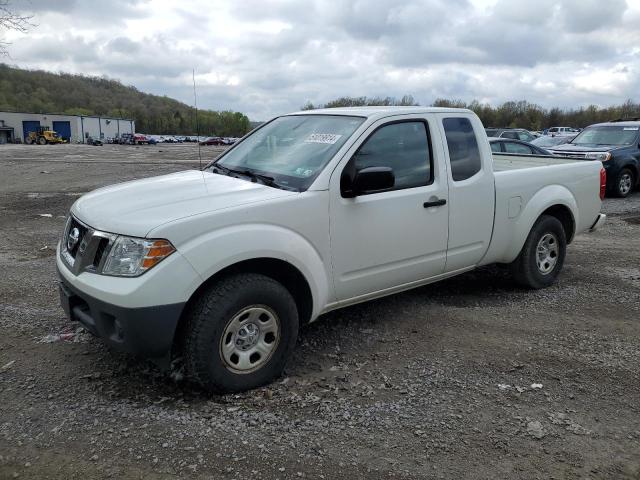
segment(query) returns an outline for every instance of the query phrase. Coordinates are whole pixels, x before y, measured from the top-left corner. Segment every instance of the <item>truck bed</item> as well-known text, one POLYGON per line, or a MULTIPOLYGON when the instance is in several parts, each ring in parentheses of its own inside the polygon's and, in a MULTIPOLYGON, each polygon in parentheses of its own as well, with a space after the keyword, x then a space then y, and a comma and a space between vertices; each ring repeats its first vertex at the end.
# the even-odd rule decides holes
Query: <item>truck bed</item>
POLYGON ((572 218, 575 223, 574 231, 578 233, 588 230, 593 224, 600 210, 601 202, 599 195, 599 173, 602 167, 601 162, 576 160, 565 157, 555 157, 531 155, 492 154, 495 185, 495 224, 490 247, 483 263, 508 263, 514 259, 522 245, 522 237, 526 237, 533 222, 542 213, 540 205, 544 205, 549 197, 555 199, 559 205, 564 205, 571 209, 572 218))
POLYGON ((498 172, 538 167, 546 167, 554 165, 577 163, 582 161, 577 160, 566 157, 554 157, 538 155, 524 155, 501 153, 493 153, 493 168, 494 172, 498 172))

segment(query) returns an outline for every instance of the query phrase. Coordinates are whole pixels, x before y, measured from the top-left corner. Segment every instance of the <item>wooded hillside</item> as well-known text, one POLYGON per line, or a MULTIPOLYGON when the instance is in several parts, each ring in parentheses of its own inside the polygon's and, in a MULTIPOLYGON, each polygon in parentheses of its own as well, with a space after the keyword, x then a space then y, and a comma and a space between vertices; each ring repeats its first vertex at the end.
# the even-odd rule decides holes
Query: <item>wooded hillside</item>
MULTIPOLYGON (((126 86, 115 80, 71 74, 56 74, 48 72, 17 69, 0 63, 0 111, 10 111, 44 113, 60 113, 90 115, 101 115, 135 119, 137 132, 159 134, 179 134, 192 135, 196 134, 195 113, 194 108, 171 98, 144 93, 131 86, 126 86)), ((250 130, 250 121, 244 114, 237 112, 199 110, 198 115, 201 135, 212 135, 238 137, 243 135, 250 130)))

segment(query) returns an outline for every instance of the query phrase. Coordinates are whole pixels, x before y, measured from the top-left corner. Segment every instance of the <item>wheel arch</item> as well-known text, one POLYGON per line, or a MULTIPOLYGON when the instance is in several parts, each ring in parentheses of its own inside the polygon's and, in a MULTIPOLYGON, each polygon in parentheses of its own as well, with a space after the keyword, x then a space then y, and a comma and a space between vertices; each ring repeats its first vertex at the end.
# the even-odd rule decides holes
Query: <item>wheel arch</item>
POLYGON ((179 320, 174 337, 174 351, 182 347, 181 343, 187 322, 186 318, 190 313, 192 307, 201 294, 214 284, 222 279, 233 275, 245 273, 255 273, 264 275, 282 284, 292 295, 299 313, 299 321, 301 325, 309 323, 313 317, 314 298, 310 284, 304 274, 292 264, 284 260, 271 257, 259 257, 240 261, 227 266, 218 271, 205 280, 191 295, 186 303, 179 320))
POLYGON ((632 157, 627 159, 627 161, 620 166, 620 171, 626 168, 630 170, 634 176, 635 184, 636 187, 640 182, 640 161, 639 161, 632 157))
POLYGON ((574 237, 576 224, 574 216, 570 208, 563 204, 555 204, 542 212, 538 217, 536 221, 543 215, 548 215, 557 218, 562 223, 566 236, 567 244, 571 243, 574 237))

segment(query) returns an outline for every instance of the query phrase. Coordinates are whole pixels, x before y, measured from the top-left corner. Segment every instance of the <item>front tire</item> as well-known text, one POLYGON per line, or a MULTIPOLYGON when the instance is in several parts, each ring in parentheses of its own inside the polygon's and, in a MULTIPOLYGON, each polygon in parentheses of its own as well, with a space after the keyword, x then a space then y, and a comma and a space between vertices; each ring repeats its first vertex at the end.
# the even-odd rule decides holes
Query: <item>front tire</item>
POLYGON ((616 178, 615 183, 613 187, 613 192, 616 197, 623 198, 627 197, 633 190, 636 182, 635 176, 633 172, 628 168, 623 168, 619 173, 616 178))
POLYGON ((533 226, 518 257, 511 265, 512 274, 516 282, 522 286, 533 289, 546 288, 555 282, 562 268, 566 254, 566 234, 562 223, 555 217, 547 215, 542 215, 533 226))
POLYGON ((38 144, 41 145, 46 145, 47 143, 47 141, 45 137, 39 137, 38 140, 38 144))
POLYGON ((250 273, 228 276, 204 291, 187 315, 187 322, 184 334, 184 354, 187 376, 207 390, 216 393, 228 393, 248 390, 267 384, 281 374, 295 346, 298 332, 298 313, 294 299, 286 288, 276 281, 264 275, 250 273))

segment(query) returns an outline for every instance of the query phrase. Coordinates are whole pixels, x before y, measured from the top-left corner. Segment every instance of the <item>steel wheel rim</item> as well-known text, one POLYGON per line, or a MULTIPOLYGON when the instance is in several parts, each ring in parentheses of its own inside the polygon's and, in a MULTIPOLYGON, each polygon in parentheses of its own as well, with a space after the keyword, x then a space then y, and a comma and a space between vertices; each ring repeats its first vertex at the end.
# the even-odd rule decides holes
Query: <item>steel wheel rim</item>
POLYGON ((553 271, 557 263, 559 255, 559 246, 557 237, 551 233, 546 233, 538 242, 536 250, 536 261, 538 269, 543 275, 547 275, 553 271))
POLYGON ((631 189, 632 179, 631 180, 631 175, 629 173, 625 173, 620 177, 619 188, 621 193, 626 195, 631 189))
POLYGON ((265 305, 254 305, 244 308, 234 315, 227 324, 220 340, 219 351, 220 357, 227 368, 235 373, 245 374, 250 373, 264 366, 270 359, 278 346, 281 334, 280 322, 279 318, 272 309, 265 305))

